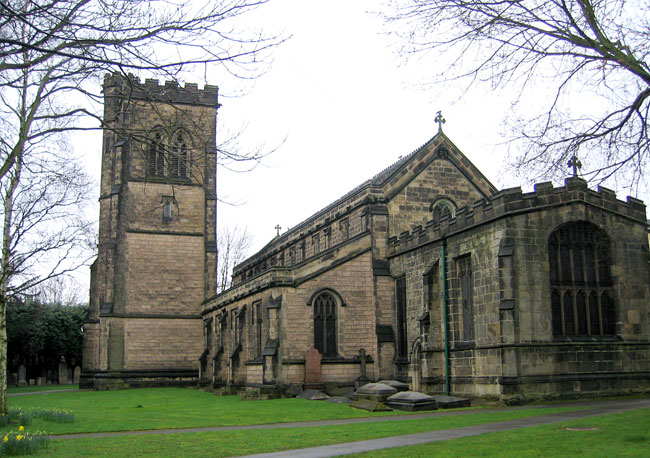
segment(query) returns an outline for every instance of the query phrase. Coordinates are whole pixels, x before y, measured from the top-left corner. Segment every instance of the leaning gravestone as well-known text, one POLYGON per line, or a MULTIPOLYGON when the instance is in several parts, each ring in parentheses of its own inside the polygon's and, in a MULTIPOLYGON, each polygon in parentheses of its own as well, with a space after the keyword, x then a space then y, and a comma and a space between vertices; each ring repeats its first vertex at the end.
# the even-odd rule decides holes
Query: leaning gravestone
POLYGON ((26 368, 24 365, 20 365, 18 371, 18 386, 23 386, 27 385, 26 372, 26 368))
POLYGON ((322 363, 322 356, 318 350, 314 347, 311 347, 305 354, 305 389, 324 390, 325 388, 323 383, 321 361, 322 363))
POLYGON ((73 384, 79 384, 80 380, 80 376, 81 370, 80 366, 76 366, 74 369, 73 378, 73 384))
POLYGON ((301 398, 309 400, 326 400, 330 398, 329 396, 322 392, 317 390, 312 389, 308 389, 304 391, 297 395, 298 398, 301 398))
POLYGON ((63 356, 61 357, 61 361, 59 364, 58 377, 58 381, 59 385, 64 385, 68 384, 68 369, 63 356))

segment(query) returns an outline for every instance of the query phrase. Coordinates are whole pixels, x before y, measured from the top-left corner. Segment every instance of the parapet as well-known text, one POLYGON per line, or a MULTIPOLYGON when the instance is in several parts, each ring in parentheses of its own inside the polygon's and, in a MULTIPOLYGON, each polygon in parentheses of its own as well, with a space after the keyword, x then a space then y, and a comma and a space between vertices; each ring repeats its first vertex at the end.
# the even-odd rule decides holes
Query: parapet
POLYGON ((645 203, 629 196, 626 201, 618 200, 614 191, 600 186, 597 191, 589 189, 585 180, 573 177, 565 179, 565 186, 555 188, 551 182, 546 182, 535 185, 533 192, 523 193, 520 187, 504 189, 496 193, 488 199, 477 200, 472 206, 459 208, 453 218, 444 217, 438 221, 429 221, 424 227, 416 226, 410 231, 402 232, 399 237, 394 236, 389 239, 389 253, 394 254, 408 250, 425 243, 445 237, 471 227, 509 215, 535 211, 564 205, 575 202, 582 202, 637 221, 642 224, 647 225, 645 203))
POLYGON ((124 75, 119 73, 105 74, 103 87, 105 96, 120 96, 138 100, 154 101, 173 104, 184 104, 208 106, 218 108, 218 86, 206 85, 200 90, 197 84, 187 83, 183 86, 174 81, 166 81, 161 85, 157 79, 146 79, 143 84, 134 74, 124 75))

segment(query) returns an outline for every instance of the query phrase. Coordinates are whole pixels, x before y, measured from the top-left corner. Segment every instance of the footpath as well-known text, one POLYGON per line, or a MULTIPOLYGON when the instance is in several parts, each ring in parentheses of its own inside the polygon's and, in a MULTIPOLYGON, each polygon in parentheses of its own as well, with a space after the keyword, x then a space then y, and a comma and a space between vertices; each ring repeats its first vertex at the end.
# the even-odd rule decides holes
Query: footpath
POLYGON ((377 450, 441 441, 489 433, 556 423, 622 412, 650 407, 650 399, 636 399, 632 400, 606 401, 598 401, 575 403, 569 404, 573 406, 584 406, 586 409, 539 416, 452 429, 352 442, 278 452, 250 455, 244 458, 312 458, 329 457, 369 452, 377 450))
MULTIPOLYGON (((645 408, 650 408, 650 398, 642 399, 606 400, 586 401, 539 406, 484 409, 481 413, 498 412, 518 409, 571 406, 583 408, 578 410, 539 416, 452 429, 374 439, 323 446, 254 455, 250 455, 246 458, 272 458, 276 457, 289 458, 314 458, 338 456, 366 452, 383 449, 428 443, 534 426, 550 424, 645 408)), ((151 430, 57 435, 50 438, 59 440, 64 439, 92 438, 199 432, 270 429, 323 426, 373 422, 397 421, 401 420, 475 414, 477 410, 445 410, 406 415, 383 417, 374 417, 256 425, 151 430)))

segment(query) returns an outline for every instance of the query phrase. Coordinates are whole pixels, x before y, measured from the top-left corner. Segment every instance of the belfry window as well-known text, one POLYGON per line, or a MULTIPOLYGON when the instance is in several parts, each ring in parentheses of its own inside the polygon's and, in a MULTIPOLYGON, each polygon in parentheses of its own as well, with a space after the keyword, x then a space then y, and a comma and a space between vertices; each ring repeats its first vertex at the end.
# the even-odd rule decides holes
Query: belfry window
POLYGON ((337 309, 337 302, 334 296, 328 292, 323 292, 314 299, 314 346, 322 355, 332 357, 337 355, 336 333, 337 309))
POLYGON ((147 161, 147 174, 150 176, 163 176, 165 171, 164 156, 164 146, 161 135, 160 133, 156 133, 149 146, 147 161))
POLYGON ((189 156, 187 144, 183 135, 179 134, 170 142, 166 141, 161 134, 157 132, 149 145, 146 161, 147 160, 146 172, 148 176, 155 177, 188 178, 188 164, 189 156))
POLYGON ((548 244, 551 296, 552 330, 554 336, 602 336, 615 334, 616 311, 614 304, 611 271, 610 243, 607 236, 593 224, 585 222, 577 222, 561 226, 551 234, 548 244))
POLYGON ((432 218, 434 221, 438 221, 444 217, 455 217, 456 206, 450 199, 444 198, 439 198, 432 204, 430 209, 432 214, 432 218))
POLYGON ((170 176, 177 178, 183 178, 187 177, 187 146, 182 135, 178 135, 175 140, 170 163, 170 176))

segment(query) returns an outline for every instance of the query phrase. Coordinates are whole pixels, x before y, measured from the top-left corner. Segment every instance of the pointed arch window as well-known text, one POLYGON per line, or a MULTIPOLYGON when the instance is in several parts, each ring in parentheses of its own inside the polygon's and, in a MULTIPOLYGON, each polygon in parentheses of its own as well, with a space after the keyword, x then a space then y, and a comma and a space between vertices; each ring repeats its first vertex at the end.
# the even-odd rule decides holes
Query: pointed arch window
POLYGON ((610 240, 596 225, 585 222, 577 222, 563 225, 554 231, 549 238, 548 245, 551 294, 552 331, 554 336, 600 336, 615 335, 616 312, 613 299, 613 287, 611 273, 610 240))
POLYGON ((440 221, 444 217, 449 217, 451 218, 455 216, 456 209, 456 205, 450 199, 444 198, 437 198, 433 203, 430 208, 432 215, 433 221, 440 221))
POLYGON ((175 139, 172 155, 170 162, 170 176, 177 178, 187 178, 187 145, 183 135, 182 134, 178 134, 175 139))
POLYGON ((172 141, 165 140, 160 132, 156 132, 148 147, 146 172, 148 176, 155 177, 187 178, 189 170, 189 156, 187 142, 184 134, 180 133, 175 136, 172 141))
POLYGON ((337 322, 337 302, 335 297, 330 293, 325 291, 319 294, 313 301, 314 311, 314 346, 323 356, 332 357, 337 356, 336 330, 337 322))
POLYGON ((154 136, 154 137, 149 146, 147 161, 147 174, 150 176, 164 176, 165 171, 164 156, 164 145, 162 136, 158 131, 154 136))

